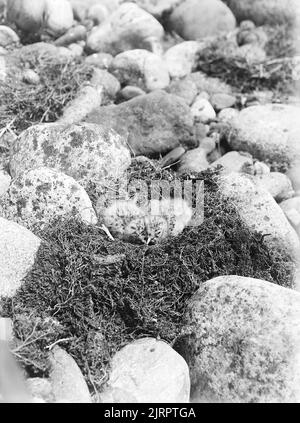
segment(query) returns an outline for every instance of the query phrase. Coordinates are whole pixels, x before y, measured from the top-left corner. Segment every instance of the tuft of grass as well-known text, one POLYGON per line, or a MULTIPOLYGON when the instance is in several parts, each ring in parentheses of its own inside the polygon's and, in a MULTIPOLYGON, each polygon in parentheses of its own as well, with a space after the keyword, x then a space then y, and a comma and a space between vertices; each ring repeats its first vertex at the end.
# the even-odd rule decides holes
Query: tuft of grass
POLYGON ((40 84, 36 85, 32 85, 19 80, 8 80, 0 86, 0 117, 1 127, 4 128, 11 123, 10 129, 17 135, 30 126, 37 123, 50 122, 55 122, 62 114, 64 108, 70 101, 74 99, 80 87, 91 78, 92 72, 92 68, 86 65, 79 59, 73 59, 66 62, 56 61, 52 58, 40 57, 35 56, 26 60, 21 66, 25 67, 28 66, 40 76, 40 84))
POLYGON ((267 55, 266 60, 256 64, 248 63, 246 59, 236 57, 232 54, 228 54, 228 42, 226 37, 220 37, 212 41, 208 47, 201 54, 198 63, 198 69, 206 73, 210 76, 217 77, 236 88, 242 93, 249 93, 256 90, 274 90, 274 97, 286 94, 293 91, 293 82, 292 74, 294 69, 293 56, 295 56, 295 43, 291 26, 284 24, 275 26, 265 26, 263 27, 268 36, 268 42, 265 48, 267 55))
MULTIPOLYGON (((284 286, 292 286, 292 262, 284 251, 269 249, 260 234, 251 232, 244 225, 233 206, 223 200, 218 188, 218 171, 207 171, 199 174, 185 175, 181 179, 200 179, 204 181, 204 223, 197 227, 188 227, 177 237, 152 246, 139 245, 109 240, 99 226, 89 226, 72 218, 54 220, 47 228, 38 234, 43 240, 32 269, 14 298, 0 301, 1 315, 12 318, 18 343, 14 348, 15 356, 30 375, 46 376, 48 371, 47 348, 57 342, 73 356, 81 369, 91 390, 97 392, 102 390, 106 382, 111 358, 115 352, 132 340, 145 336, 160 337, 173 345, 181 330, 182 318, 187 302, 203 282, 217 276, 232 274, 263 279, 284 286), (106 265, 102 263, 109 255, 121 258, 106 265)), ((143 163, 134 163, 132 171, 133 177, 141 176, 147 180, 153 179, 153 168, 143 163)), ((160 172, 157 168, 156 175, 167 179, 172 177, 171 171, 160 172)))

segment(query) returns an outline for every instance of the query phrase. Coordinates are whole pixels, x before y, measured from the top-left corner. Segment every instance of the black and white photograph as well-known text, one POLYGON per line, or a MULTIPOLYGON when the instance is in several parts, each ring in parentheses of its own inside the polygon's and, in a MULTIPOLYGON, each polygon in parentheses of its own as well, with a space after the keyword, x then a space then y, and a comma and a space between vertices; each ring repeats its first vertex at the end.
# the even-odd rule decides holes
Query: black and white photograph
POLYGON ((120 421, 200 421, 207 406, 300 403, 300 0, 0 0, 0 409, 10 404, 27 404, 43 412, 49 404, 76 410, 76 404, 88 404, 98 408, 98 417, 120 421))

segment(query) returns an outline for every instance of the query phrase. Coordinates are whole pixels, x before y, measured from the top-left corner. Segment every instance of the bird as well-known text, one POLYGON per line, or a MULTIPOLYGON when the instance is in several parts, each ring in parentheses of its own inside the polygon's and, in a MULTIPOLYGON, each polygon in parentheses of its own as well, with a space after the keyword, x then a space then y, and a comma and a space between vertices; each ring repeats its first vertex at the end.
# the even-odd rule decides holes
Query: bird
POLYGON ((140 218, 144 217, 145 213, 133 200, 114 200, 111 205, 104 210, 102 218, 104 224, 113 235, 123 237, 121 236, 125 233, 125 229, 131 221, 140 218))
POLYGON ((104 211, 103 218, 103 222, 105 226, 113 235, 126 241, 134 243, 140 243, 150 245, 156 244, 170 236, 176 236, 180 234, 188 224, 192 217, 192 211, 186 201, 179 198, 176 199, 150 200, 144 210, 136 204, 134 200, 116 200, 104 211))

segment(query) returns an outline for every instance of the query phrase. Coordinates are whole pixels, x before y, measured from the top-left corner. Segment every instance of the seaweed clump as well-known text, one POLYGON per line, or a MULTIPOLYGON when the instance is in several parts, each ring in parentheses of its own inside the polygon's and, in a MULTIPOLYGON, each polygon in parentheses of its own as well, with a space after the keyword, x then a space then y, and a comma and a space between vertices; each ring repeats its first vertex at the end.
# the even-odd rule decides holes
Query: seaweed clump
MULTIPOLYGON (((48 371, 47 353, 53 343, 58 343, 72 355, 80 367, 91 389, 97 392, 102 390, 106 382, 111 358, 116 351, 134 339, 146 336, 159 337, 173 345, 181 330, 182 318, 187 302, 203 282, 217 276, 233 274, 263 279, 284 286, 291 286, 291 261, 285 252, 268 248, 261 234, 250 232, 240 219, 233 205, 223 200, 218 188, 218 171, 206 171, 200 174, 184 175, 181 180, 199 179, 204 181, 204 224, 188 227, 177 237, 152 246, 133 244, 110 240, 100 227, 87 225, 73 218, 53 221, 48 227, 38 234, 43 240, 33 268, 14 298, 1 301, 1 315, 13 318, 18 343, 14 349, 16 356, 29 375, 46 376, 48 371)), ((153 169, 140 163, 132 169, 134 177, 142 175, 149 180, 153 177, 153 169)), ((175 178, 169 171, 160 172, 161 178, 175 178)))

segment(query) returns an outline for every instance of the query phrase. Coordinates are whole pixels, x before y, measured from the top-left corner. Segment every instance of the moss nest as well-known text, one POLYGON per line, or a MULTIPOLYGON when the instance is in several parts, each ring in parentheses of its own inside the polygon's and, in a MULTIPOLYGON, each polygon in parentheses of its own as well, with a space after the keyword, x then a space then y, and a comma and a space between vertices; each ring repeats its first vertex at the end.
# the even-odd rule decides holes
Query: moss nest
MULTIPOLYGON (((89 226, 73 218, 56 219, 48 227, 38 234, 43 241, 32 269, 14 298, 0 301, 1 316, 13 318, 16 340, 13 349, 14 354, 30 376, 48 376, 47 353, 52 344, 57 342, 73 356, 81 369, 91 390, 97 392, 102 390, 106 382, 111 358, 116 351, 134 339, 145 336, 160 337, 172 345, 180 332, 183 314, 188 300, 203 282, 217 276, 232 274, 263 279, 284 286, 292 286, 292 262, 285 252, 268 248, 260 234, 249 231, 240 219, 234 207, 223 199, 218 190, 218 171, 206 171, 200 174, 184 175, 181 179, 200 179, 204 181, 204 224, 197 227, 187 227, 181 235, 152 246, 137 245, 110 240, 99 226, 89 226)), ((142 177, 146 180, 153 180, 153 167, 146 163, 134 163, 131 169, 133 177, 142 177)), ((156 169, 154 176, 169 180, 175 178, 171 172, 156 169)))
POLYGON ((26 63, 20 63, 20 67, 24 68, 28 67, 37 73, 40 78, 40 83, 36 85, 24 82, 20 79, 13 78, 8 80, 0 85, 0 116, 1 128, 10 125, 10 129, 17 135, 35 123, 54 122, 61 116, 66 105, 75 98, 78 91, 82 84, 90 80, 92 73, 92 68, 84 63, 82 58, 74 59, 63 62, 50 57, 32 55, 31 57, 26 56, 26 63))
POLYGON ((293 58, 296 54, 295 49, 294 35, 292 26, 287 24, 273 26, 264 26, 263 28, 268 37, 268 41, 265 47, 267 57, 264 61, 257 63, 249 63, 246 58, 238 57, 228 53, 228 41, 226 37, 220 37, 211 42, 209 46, 201 53, 198 63, 198 69, 213 77, 217 77, 235 88, 242 93, 250 93, 257 90, 273 90, 274 99, 279 100, 283 100, 287 94, 292 94, 294 87, 293 75, 294 65, 293 58))

